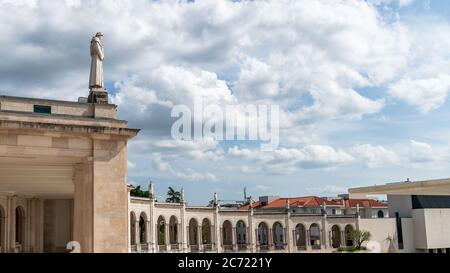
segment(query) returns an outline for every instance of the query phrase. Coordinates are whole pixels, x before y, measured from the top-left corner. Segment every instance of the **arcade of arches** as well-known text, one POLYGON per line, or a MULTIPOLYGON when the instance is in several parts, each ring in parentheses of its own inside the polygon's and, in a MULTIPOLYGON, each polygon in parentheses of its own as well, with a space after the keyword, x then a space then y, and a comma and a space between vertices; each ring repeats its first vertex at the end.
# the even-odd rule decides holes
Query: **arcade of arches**
POLYGON ((325 217, 321 215, 298 215, 290 213, 272 213, 256 212, 249 210, 229 209, 217 207, 188 207, 185 203, 177 204, 161 203, 148 199, 143 198, 131 197, 129 206, 130 234, 130 252, 137 252, 290 252, 313 251, 330 252, 341 246, 349 246, 354 244, 349 237, 350 232, 358 227, 358 218, 353 216, 331 216, 325 217))

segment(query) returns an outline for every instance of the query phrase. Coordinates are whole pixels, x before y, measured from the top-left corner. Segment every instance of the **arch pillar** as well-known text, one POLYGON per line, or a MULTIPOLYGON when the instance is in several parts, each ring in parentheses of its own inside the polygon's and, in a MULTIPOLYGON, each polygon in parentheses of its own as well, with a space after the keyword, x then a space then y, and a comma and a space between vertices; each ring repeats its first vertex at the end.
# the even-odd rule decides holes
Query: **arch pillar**
POLYGON ((236 252, 238 248, 237 247, 237 241, 236 226, 232 227, 231 231, 232 233, 232 247, 234 252, 236 252))
POLYGON ((151 198, 150 204, 149 219, 150 219, 149 226, 149 235, 150 233, 149 240, 150 238, 149 244, 150 242, 149 251, 155 253, 156 251, 156 238, 154 229, 155 225, 152 223, 155 223, 155 214, 154 209, 155 205, 155 201, 152 195, 151 198))
POLYGON ((146 225, 145 229, 146 233, 146 242, 145 242, 147 245, 149 253, 150 252, 152 252, 151 245, 151 234, 150 230, 152 225, 151 226, 151 222, 150 220, 146 220, 145 225, 146 225))
POLYGON ((216 250, 218 253, 222 252, 222 229, 219 223, 220 220, 219 215, 219 207, 220 206, 216 205, 214 216, 214 220, 215 232, 214 231, 215 237, 214 235, 216 246, 216 250))
POLYGON ((199 251, 200 252, 204 251, 203 250, 203 244, 201 242, 202 226, 198 224, 197 227, 197 243, 199 251))
POLYGON ((139 221, 140 220, 138 220, 140 216, 136 216, 135 227, 134 226, 135 230, 135 241, 137 249, 137 252, 140 252, 141 248, 140 236, 139 221))
POLYGON ((268 227, 267 233, 269 249, 274 249, 274 242, 273 238, 274 236, 273 227, 268 227))
POLYGON ((16 240, 15 236, 16 230, 16 213, 15 209, 17 201, 17 196, 13 196, 9 198, 9 208, 8 212, 9 218, 8 225, 9 223, 9 242, 8 249, 9 247, 9 252, 13 253, 16 252, 16 240))
MULTIPOLYGON (((169 230, 170 223, 168 223, 165 219, 164 224, 164 234, 165 240, 164 244, 165 242, 166 251, 170 251, 170 228, 169 230)), ((169 220, 170 222, 170 219, 169 220)))
POLYGON ((310 232, 308 227, 306 225, 305 228, 305 233, 306 241, 305 243, 307 251, 308 251, 312 250, 311 241, 310 232))

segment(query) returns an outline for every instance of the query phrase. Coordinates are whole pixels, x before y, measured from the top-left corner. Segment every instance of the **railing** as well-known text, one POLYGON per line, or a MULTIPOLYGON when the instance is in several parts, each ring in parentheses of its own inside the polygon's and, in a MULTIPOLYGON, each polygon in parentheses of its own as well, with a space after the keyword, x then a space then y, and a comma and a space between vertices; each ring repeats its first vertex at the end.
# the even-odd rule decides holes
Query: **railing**
POLYGON ((284 250, 286 245, 287 244, 282 244, 280 245, 274 245, 274 249, 277 250, 284 250))
POLYGON ((167 245, 158 245, 158 248, 159 252, 166 252, 167 250, 167 245))
POLYGON ((178 243, 175 243, 171 244, 171 250, 179 250, 180 248, 178 243))
POLYGON ((131 252, 137 252, 137 245, 131 245, 131 252))
POLYGON ((18 243, 17 242, 14 250, 14 253, 22 253, 22 245, 18 243))
POLYGON ((212 244, 203 244, 203 250, 206 251, 212 251, 212 244))
POLYGON ((247 244, 238 244, 238 250, 241 251, 247 250, 248 247, 247 244))
POLYGON ((268 244, 266 245, 259 245, 260 252, 261 251, 269 251, 270 250, 270 246, 268 244))
POLYGON ((224 245, 223 248, 224 252, 232 252, 234 251, 233 246, 234 245, 224 245))
POLYGON ((313 245, 310 247, 314 250, 320 250, 321 249, 321 245, 320 244, 318 245, 313 245))
POLYGON ((306 251, 307 249, 306 245, 302 246, 297 246, 297 250, 302 251, 306 251))
POLYGON ((198 252, 199 250, 199 246, 197 245, 190 245, 190 252, 198 252))
POLYGON ((148 244, 141 244, 140 246, 141 252, 145 253, 149 251, 149 249, 148 244))

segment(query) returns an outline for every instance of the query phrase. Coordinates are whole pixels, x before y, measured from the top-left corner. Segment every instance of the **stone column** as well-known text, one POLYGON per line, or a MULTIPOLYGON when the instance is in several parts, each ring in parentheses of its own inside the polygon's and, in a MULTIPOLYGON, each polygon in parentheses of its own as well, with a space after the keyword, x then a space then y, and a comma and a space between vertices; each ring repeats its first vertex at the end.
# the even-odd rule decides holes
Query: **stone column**
POLYGON ((168 224, 166 220, 165 223, 164 227, 165 233, 165 242, 166 250, 169 251, 170 249, 170 229, 169 222, 168 224))
POLYGON ((232 227, 232 247, 234 252, 238 251, 237 250, 237 240, 236 231, 236 227, 232 227))
POLYGON ((259 231, 257 227, 254 231, 255 237, 256 238, 255 243, 255 252, 259 251, 259 242, 260 244, 259 237, 259 231))
POLYGON ((203 226, 199 225, 197 227, 197 239, 198 247, 200 252, 203 251, 203 244, 201 239, 202 227, 203 226))
MULTIPOLYGON (((41 253, 45 252, 44 251, 44 201, 40 199, 35 199, 36 211, 35 223, 36 229, 36 252, 41 253)), ((72 237, 74 232, 72 229, 72 237)))
POLYGON ((150 214, 150 219, 151 223, 150 224, 150 252, 156 252, 157 248, 157 228, 155 212, 155 201, 153 197, 150 202, 150 211, 149 216, 150 214))
MULTIPOLYGON (((225 245, 223 241, 224 235, 223 227, 219 227, 219 241, 222 247, 223 246, 225 245)), ((222 248, 221 251, 225 251, 226 250, 222 248)))
POLYGON ((360 228, 360 208, 358 203, 356 206, 356 230, 358 230, 359 232, 360 228))
POLYGON ((10 230, 9 237, 9 252, 15 253, 16 249, 16 212, 15 212, 17 197, 13 195, 10 199, 9 216, 9 232, 10 230))
POLYGON ((181 227, 182 227, 179 232, 181 232, 181 240, 182 238, 181 245, 181 250, 184 254, 187 250, 188 244, 186 232, 186 205, 183 201, 181 208, 181 220, 180 218, 181 223, 181 227))
POLYGON ((216 237, 216 232, 215 225, 213 224, 211 224, 211 235, 210 233, 211 247, 212 247, 211 251, 216 251, 216 244, 217 244, 215 239, 216 237))
MULTIPOLYGON (((93 252, 93 225, 94 221, 93 219, 94 215, 93 208, 93 194, 92 190, 93 184, 93 157, 88 157, 84 163, 75 165, 74 178, 74 228, 74 235, 73 233, 74 241, 80 242, 81 251, 82 253, 93 252)), ((124 218, 128 219, 129 216, 124 218)))
POLYGON ((189 226, 185 226, 185 228, 184 228, 186 232, 186 251, 190 251, 189 252, 191 251, 190 246, 190 231, 189 233, 190 229, 189 226))
POLYGON ((222 243, 221 238, 222 238, 221 234, 220 223, 219 211, 219 207, 217 204, 215 208, 214 218, 215 234, 216 250, 218 253, 222 252, 222 243))
MULTIPOLYGON (((291 248, 295 250, 297 245, 297 239, 296 230, 294 230, 296 229, 292 230, 292 245, 293 247, 291 248)), ((288 244, 290 244, 289 242, 288 244)))
POLYGON ((274 244, 273 237, 273 230, 272 228, 268 228, 268 235, 267 233, 268 239, 269 249, 272 249, 274 244))
POLYGON ((182 237, 181 235, 182 231, 181 230, 183 229, 181 223, 178 223, 177 226, 177 233, 176 240, 178 247, 178 251, 183 251, 182 237))
POLYGON ((7 235, 7 227, 6 229, 7 216, 8 212, 6 211, 1 211, 3 212, 1 216, 0 217, 0 225, 2 225, 1 228, 0 238, 4 238, 1 245, 0 246, 0 253, 5 253, 7 249, 6 247, 7 235))
POLYGON ((323 207, 323 211, 322 224, 323 236, 322 234, 323 240, 323 242, 321 242, 322 246, 326 249, 330 247, 328 247, 329 243, 329 239, 327 235, 328 233, 328 225, 327 216, 326 205, 324 202, 323 207))
POLYGON ((130 193, 131 189, 132 188, 127 186, 127 212, 127 229, 128 247, 128 253, 131 253, 131 224, 130 213, 131 195, 130 193))
POLYGON ((292 252, 293 246, 293 240, 291 237, 291 232, 290 215, 290 211, 288 210, 286 214, 285 226, 286 228, 285 230, 284 241, 286 249, 285 249, 287 253, 288 253, 292 252))
POLYGON ((31 206, 30 202, 31 200, 27 198, 25 201, 26 202, 25 207, 25 219, 23 219, 25 223, 24 223, 25 228, 24 233, 23 244, 22 248, 24 252, 30 252, 31 238, 31 214, 32 216, 31 210, 31 206))
POLYGON ((249 211, 248 221, 249 225, 248 229, 248 233, 247 235, 249 244, 250 252, 254 253, 256 251, 255 246, 256 248, 256 241, 257 239, 256 234, 254 231, 254 221, 253 216, 254 212, 252 206, 249 211))
POLYGON ((158 223, 156 223, 152 225, 154 228, 154 232, 153 232, 155 240, 154 248, 155 252, 159 252, 159 227, 158 223))
POLYGON ((145 224, 146 226, 146 242, 148 250, 149 254, 150 253, 154 250, 152 250, 151 238, 152 232, 151 234, 152 226, 151 221, 149 220, 147 220, 145 224))
POLYGON ((139 215, 137 218, 138 218, 135 223, 135 239, 137 250, 137 252, 140 252, 141 246, 140 235, 139 220, 138 220, 139 215))
POLYGON ((306 248, 308 251, 312 249, 311 242, 310 234, 309 229, 308 230, 306 226, 305 225, 305 229, 306 237, 305 235, 306 239, 306 243, 305 241, 306 248))
POLYGON ((7 196, 7 202, 5 210, 5 232, 4 230, 5 237, 4 244, 5 242, 4 248, 4 252, 7 253, 11 252, 12 248, 11 241, 12 234, 11 230, 12 222, 12 213, 11 209, 12 203, 12 198, 11 196, 7 196))
POLYGON ((124 139, 112 139, 108 136, 102 136, 102 139, 93 139, 93 157, 92 168, 93 184, 92 190, 94 198, 92 203, 93 207, 93 252, 127 252, 127 241, 124 235, 127 231, 126 214, 128 213, 127 208, 127 141, 124 139))

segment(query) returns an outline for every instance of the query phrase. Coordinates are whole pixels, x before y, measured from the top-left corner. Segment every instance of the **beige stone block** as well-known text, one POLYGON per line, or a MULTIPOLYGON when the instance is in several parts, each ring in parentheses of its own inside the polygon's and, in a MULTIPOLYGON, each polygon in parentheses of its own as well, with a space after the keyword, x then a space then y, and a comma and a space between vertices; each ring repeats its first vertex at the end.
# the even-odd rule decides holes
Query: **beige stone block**
POLYGON ((67 148, 69 147, 69 143, 68 138, 52 138, 52 147, 55 148, 67 148))
POLYGON ((17 145, 17 135, 11 134, 0 134, 0 144, 3 145, 17 145))
POLYGON ((69 148, 74 149, 91 149, 92 147, 92 142, 90 139, 84 138, 69 138, 68 141, 69 148))
POLYGON ((25 135, 18 135, 17 138, 17 145, 22 146, 29 146, 48 147, 52 147, 52 138, 50 137, 45 136, 25 135))

